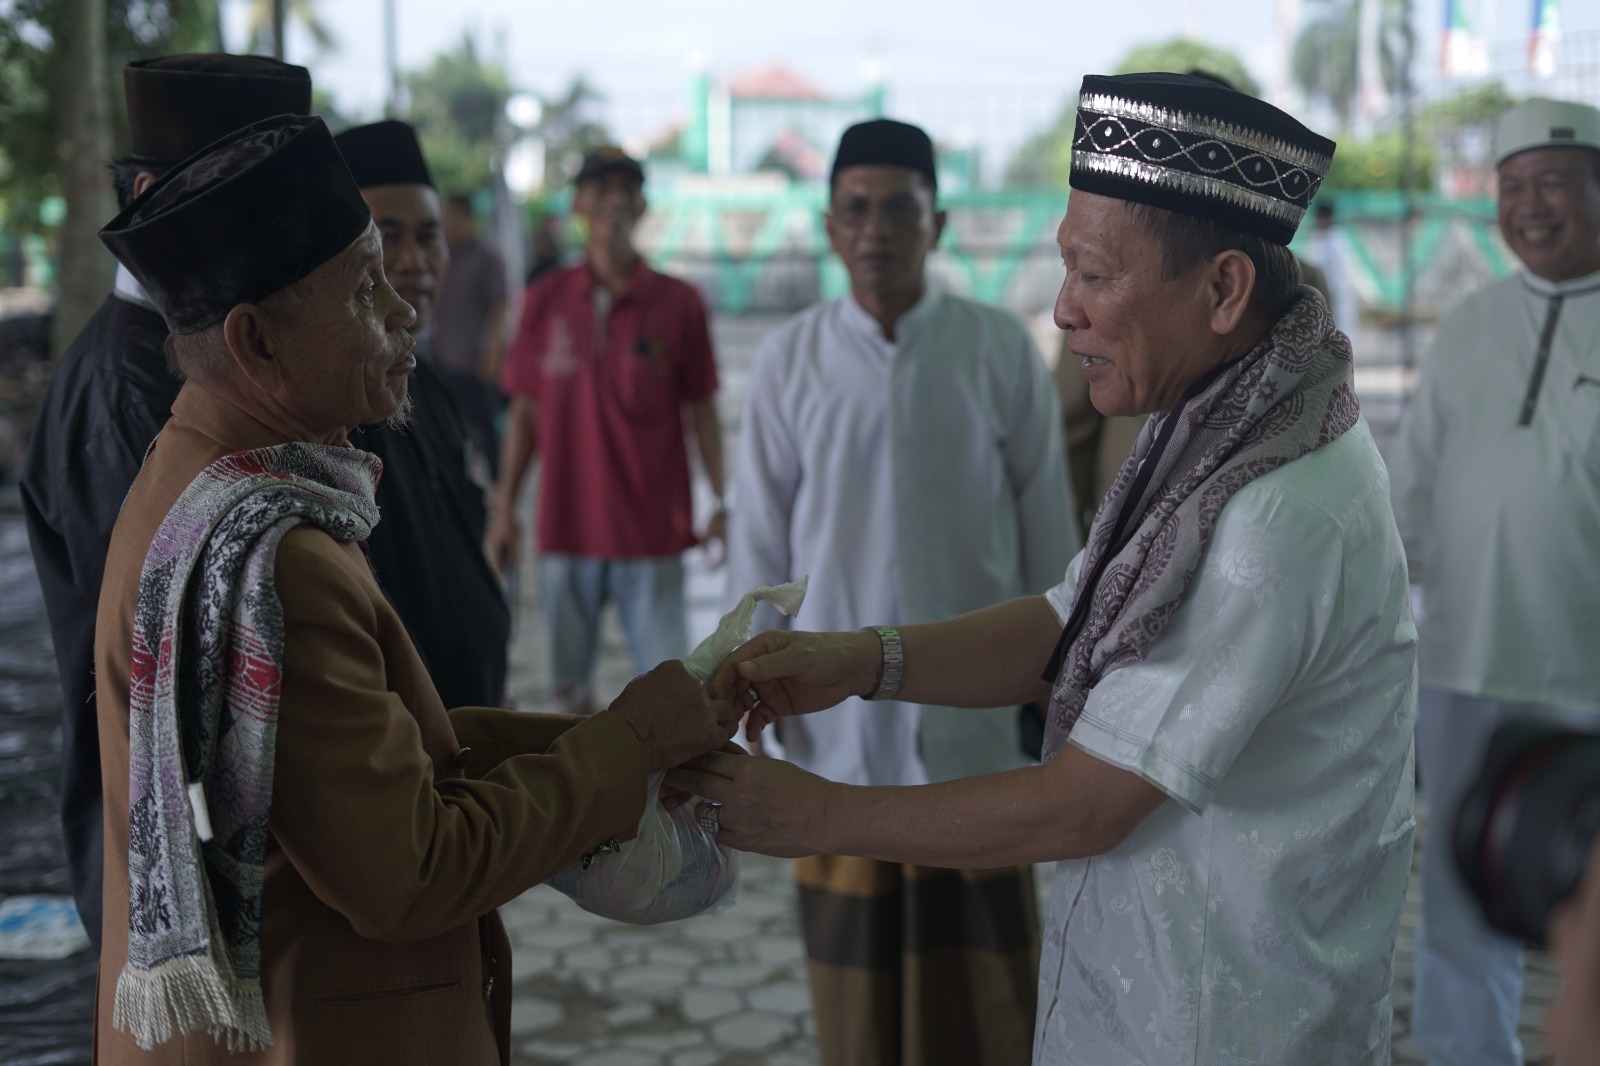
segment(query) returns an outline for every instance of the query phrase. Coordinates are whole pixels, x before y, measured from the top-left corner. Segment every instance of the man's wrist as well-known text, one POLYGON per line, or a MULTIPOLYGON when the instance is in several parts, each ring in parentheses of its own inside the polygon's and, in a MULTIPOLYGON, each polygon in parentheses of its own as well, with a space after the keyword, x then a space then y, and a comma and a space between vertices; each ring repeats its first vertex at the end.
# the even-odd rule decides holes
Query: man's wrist
POLYGON ((816 854, 829 855, 851 855, 850 831, 852 824, 848 811, 849 801, 848 793, 856 791, 851 786, 831 781, 825 782, 820 812, 815 822, 815 838, 812 842, 816 854))
POLYGON ((866 631, 878 637, 879 657, 874 674, 874 682, 863 698, 870 700, 886 700, 894 698, 900 686, 903 671, 904 655, 899 631, 895 627, 881 626, 867 627, 866 631))

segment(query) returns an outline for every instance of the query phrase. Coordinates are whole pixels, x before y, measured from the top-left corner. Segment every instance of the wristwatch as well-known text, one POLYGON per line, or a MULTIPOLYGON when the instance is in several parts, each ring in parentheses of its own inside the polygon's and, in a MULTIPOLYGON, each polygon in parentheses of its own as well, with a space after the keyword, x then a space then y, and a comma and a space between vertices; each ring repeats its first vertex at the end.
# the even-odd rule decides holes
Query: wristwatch
POLYGON ((888 626, 873 626, 868 628, 879 636, 882 650, 882 657, 876 687, 865 699, 877 701, 892 699, 897 692, 903 672, 904 658, 900 635, 896 628, 888 626))

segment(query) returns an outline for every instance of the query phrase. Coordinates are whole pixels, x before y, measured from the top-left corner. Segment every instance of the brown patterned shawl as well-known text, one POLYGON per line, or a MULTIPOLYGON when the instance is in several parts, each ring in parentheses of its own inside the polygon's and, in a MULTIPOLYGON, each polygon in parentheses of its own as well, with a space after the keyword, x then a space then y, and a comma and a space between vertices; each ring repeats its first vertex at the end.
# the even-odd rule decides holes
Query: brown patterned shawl
POLYGON ((1143 660, 1184 599, 1224 505, 1232 495, 1253 480, 1336 439, 1355 424, 1359 415, 1349 339, 1336 330, 1323 296, 1304 286, 1300 298, 1251 352, 1194 383, 1172 412, 1148 421, 1094 519, 1074 595, 1072 613, 1043 678, 1055 685, 1046 723, 1042 758, 1048 762, 1059 754, 1084 707, 1089 691, 1113 670, 1143 660))

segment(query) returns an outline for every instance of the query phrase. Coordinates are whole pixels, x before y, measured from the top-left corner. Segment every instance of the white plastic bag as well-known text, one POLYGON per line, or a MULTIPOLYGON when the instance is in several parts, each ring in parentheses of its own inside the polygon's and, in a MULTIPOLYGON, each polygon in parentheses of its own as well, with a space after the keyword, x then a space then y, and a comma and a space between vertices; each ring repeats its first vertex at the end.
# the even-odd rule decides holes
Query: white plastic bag
MULTIPOLYGON (((691 917, 734 902, 739 868, 737 853, 719 842, 697 822, 698 797, 668 812, 658 800, 664 773, 653 773, 648 780, 646 804, 635 839, 624 843, 616 853, 594 853, 587 868, 580 862, 551 877, 547 882, 586 910, 617 921, 645 925, 691 917)), ((756 605, 767 601, 785 615, 794 616, 804 599, 808 577, 798 581, 775 587, 762 586, 744 596, 734 610, 723 617, 715 631, 685 659, 686 668, 703 681, 708 681, 725 657, 748 639, 756 605)))

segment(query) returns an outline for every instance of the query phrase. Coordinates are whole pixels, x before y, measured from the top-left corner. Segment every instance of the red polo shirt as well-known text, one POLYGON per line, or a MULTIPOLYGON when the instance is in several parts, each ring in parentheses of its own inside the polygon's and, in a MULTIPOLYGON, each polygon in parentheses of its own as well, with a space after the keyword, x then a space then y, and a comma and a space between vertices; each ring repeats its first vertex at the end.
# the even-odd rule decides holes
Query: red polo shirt
POLYGON ((640 261, 624 293, 612 306, 586 265, 546 274, 527 289, 519 329, 506 357, 502 386, 506 394, 526 396, 536 403, 541 470, 538 529, 539 550, 608 558, 632 558, 674 554, 694 545, 684 406, 714 394, 718 380, 703 302, 690 284, 654 271, 640 261))

